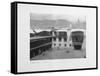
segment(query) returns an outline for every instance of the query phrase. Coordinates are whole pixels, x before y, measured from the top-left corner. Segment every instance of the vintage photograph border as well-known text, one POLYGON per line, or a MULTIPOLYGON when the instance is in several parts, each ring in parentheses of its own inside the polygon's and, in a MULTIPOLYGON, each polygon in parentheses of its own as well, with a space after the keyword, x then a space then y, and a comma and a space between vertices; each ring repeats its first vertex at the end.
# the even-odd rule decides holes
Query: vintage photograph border
POLYGON ((75 5, 63 4, 59 4, 47 3, 43 3, 29 2, 19 2, 15 1, 17 2, 12 2, 11 5, 11 73, 15 74, 19 74, 34 73, 39 73, 54 72, 69 71, 85 70, 99 69, 98 68, 98 7, 97 6, 93 6, 79 5, 75 5), (58 70, 53 70, 47 71, 49 70, 41 71, 37 71, 33 72, 35 71, 25 72, 19 72, 18 73, 17 68, 18 70, 17 65, 18 67, 17 62, 17 49, 18 51, 17 47, 17 43, 18 45, 17 40, 17 35, 18 37, 17 33, 18 35, 17 31, 18 27, 17 24, 18 26, 17 22, 17 18, 18 20, 17 15, 17 4, 28 4, 43 5, 58 6, 64 6, 71 7, 75 7, 90 8, 96 8, 96 68, 91 68, 93 67, 89 68, 85 68, 77 69, 78 68, 74 69, 70 69, 62 70, 64 69, 58 70))

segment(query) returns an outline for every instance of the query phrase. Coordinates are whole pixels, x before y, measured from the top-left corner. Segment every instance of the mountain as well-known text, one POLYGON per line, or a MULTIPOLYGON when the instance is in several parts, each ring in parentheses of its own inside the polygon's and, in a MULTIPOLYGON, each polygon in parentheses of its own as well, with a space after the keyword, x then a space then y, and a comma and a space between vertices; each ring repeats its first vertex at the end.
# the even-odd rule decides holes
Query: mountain
POLYGON ((71 22, 68 21, 63 19, 53 20, 49 20, 45 19, 47 20, 30 20, 30 25, 32 29, 47 29, 49 27, 61 28, 68 27, 71 22))

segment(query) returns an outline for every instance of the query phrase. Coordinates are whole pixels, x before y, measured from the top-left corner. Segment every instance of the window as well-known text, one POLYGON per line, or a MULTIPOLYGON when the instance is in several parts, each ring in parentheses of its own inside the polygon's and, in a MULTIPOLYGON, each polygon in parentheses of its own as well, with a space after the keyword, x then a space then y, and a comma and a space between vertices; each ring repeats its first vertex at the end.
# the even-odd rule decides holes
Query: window
POLYGON ((66 48, 66 43, 65 46, 66 48))
POLYGON ((62 38, 60 36, 59 38, 59 42, 61 42, 62 38))
POLYGON ((63 32, 59 32, 59 36, 62 37, 67 37, 67 32, 61 31, 63 32))
POLYGON ((58 45, 61 46, 61 44, 58 45))
POLYGON ((67 37, 65 37, 64 39, 65 43, 67 41, 67 37))

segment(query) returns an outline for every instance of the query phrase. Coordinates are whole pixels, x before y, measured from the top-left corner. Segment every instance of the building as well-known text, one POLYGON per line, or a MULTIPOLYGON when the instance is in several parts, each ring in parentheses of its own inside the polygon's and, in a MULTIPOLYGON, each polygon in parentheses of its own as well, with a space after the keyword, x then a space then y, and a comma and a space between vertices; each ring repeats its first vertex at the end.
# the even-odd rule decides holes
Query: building
POLYGON ((46 31, 42 31, 40 32, 32 34, 34 33, 30 33, 30 60, 32 60, 32 58, 38 55, 39 55, 44 52, 50 49, 52 45, 52 37, 50 33, 51 32, 46 31))
POLYGON ((67 30, 57 30, 53 32, 52 31, 52 36, 54 36, 52 39, 52 48, 59 48, 57 49, 62 48, 67 48, 67 37, 68 39, 67 34, 67 30))
MULTIPOLYGON (((73 46, 72 33, 75 32, 80 32, 78 33, 83 32, 84 37, 83 35, 84 38, 82 44, 83 44, 82 47, 83 48, 87 47, 86 46, 86 41, 85 43, 86 37, 86 33, 84 29, 68 29, 64 30, 58 30, 52 31, 52 37, 53 35, 52 42, 52 48, 60 49, 65 48, 75 48, 73 47, 74 45, 73 46)), ((79 35, 79 37, 76 38, 81 38, 82 41, 82 39, 79 35)), ((75 41, 79 43, 77 40, 75 41)), ((82 36, 82 35, 81 34, 81 36, 82 36)))

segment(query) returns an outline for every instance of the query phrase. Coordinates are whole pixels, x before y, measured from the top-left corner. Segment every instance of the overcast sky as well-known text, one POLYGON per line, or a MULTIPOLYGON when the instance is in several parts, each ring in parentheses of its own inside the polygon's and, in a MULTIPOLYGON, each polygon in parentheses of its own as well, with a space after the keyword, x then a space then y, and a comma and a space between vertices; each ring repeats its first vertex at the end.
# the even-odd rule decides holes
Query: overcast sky
POLYGON ((77 20, 80 20, 82 22, 86 21, 86 16, 82 16, 72 15, 66 15, 68 14, 64 15, 60 15, 50 14, 38 14, 30 13, 30 19, 33 20, 47 20, 45 19, 50 20, 64 19, 72 22, 77 22, 77 20))

